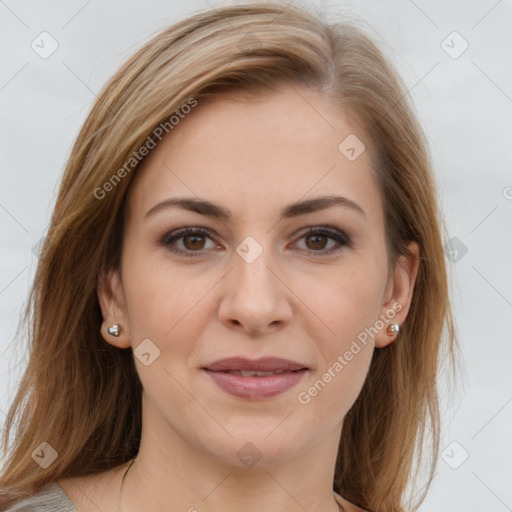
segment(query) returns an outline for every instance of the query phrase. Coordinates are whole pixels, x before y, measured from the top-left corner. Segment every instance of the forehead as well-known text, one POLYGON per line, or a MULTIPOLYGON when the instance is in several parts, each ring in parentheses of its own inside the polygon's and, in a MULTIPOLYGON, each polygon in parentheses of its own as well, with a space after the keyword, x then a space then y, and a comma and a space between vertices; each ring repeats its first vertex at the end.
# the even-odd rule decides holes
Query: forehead
POLYGON ((267 93, 251 94, 231 93, 213 97, 200 98, 196 107, 175 126, 146 159, 130 193, 129 210, 147 210, 155 203, 174 196, 190 196, 224 203, 231 210, 245 215, 258 209, 261 217, 281 209, 282 205, 297 201, 305 196, 310 197, 338 192, 360 203, 365 210, 379 208, 380 200, 369 154, 370 142, 356 123, 321 94, 304 87, 288 85, 267 93), (347 144, 356 151, 347 153, 347 144))

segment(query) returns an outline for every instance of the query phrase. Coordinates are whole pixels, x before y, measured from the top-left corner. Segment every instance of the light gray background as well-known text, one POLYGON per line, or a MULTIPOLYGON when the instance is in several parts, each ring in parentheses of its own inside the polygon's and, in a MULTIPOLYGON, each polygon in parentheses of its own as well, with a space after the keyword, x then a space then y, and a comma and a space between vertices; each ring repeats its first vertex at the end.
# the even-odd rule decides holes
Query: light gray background
MULTIPOLYGON (((443 452, 431 492, 420 511, 512 512, 512 381, 510 368, 512 360, 511 326, 512 314, 512 170, 511 166, 512 120, 512 4, 510 0, 453 1, 367 0, 358 2, 315 2, 370 23, 388 44, 385 49, 403 75, 430 140, 442 205, 448 226, 446 241, 456 236, 465 247, 452 241, 460 259, 454 264, 453 301, 465 367, 453 402, 443 401, 443 452), (466 51, 454 59, 464 46, 470 44, 466 51)), ((195 11, 232 2, 198 0, 190 1, 68 1, 0 0, 0 32, 1 50, 0 101, 1 187, 0 191, 1 251, 0 296, 0 423, 3 419, 27 359, 22 343, 13 341, 21 307, 25 301, 38 259, 34 247, 46 231, 67 156, 97 92, 123 61, 158 30, 195 11), (42 52, 51 49, 49 38, 41 44, 41 32, 46 31, 59 43, 56 52, 44 59, 30 46, 34 40, 42 52)))

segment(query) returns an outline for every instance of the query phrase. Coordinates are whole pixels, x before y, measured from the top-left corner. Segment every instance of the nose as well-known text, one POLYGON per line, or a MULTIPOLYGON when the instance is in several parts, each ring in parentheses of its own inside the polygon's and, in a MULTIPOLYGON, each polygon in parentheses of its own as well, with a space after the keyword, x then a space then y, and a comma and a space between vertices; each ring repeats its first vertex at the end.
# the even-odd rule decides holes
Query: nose
POLYGON ((276 266, 268 255, 270 251, 265 250, 256 260, 249 263, 236 253, 233 256, 233 263, 234 267, 226 276, 223 284, 224 288, 218 312, 220 321, 227 327, 231 329, 235 328, 252 336, 268 334, 284 327, 290 320, 292 316, 292 307, 290 303, 290 297, 294 295, 285 285, 283 276, 275 270, 276 266))

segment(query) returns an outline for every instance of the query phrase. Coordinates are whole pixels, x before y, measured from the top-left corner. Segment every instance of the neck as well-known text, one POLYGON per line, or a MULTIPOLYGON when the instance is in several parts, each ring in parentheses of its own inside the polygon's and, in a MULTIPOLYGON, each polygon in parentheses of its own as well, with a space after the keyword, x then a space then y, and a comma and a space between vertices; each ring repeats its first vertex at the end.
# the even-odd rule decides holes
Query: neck
POLYGON ((264 510, 268 512, 302 512, 306 510, 313 512, 336 512, 344 509, 337 503, 332 490, 336 449, 340 433, 334 432, 321 444, 287 461, 265 466, 241 467, 219 462, 218 458, 184 445, 177 439, 168 445, 172 450, 158 444, 156 437, 142 439, 138 455, 127 467, 121 484, 119 504, 119 512, 130 512, 143 509, 166 512, 183 511, 227 512, 243 510, 264 510))

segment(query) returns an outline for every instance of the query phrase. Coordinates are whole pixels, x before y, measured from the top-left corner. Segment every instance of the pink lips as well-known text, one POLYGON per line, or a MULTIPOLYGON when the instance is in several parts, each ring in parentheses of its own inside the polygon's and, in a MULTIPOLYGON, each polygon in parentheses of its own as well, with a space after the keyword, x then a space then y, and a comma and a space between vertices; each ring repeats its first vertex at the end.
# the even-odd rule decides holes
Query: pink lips
POLYGON ((283 393, 297 384, 304 375, 308 369, 302 363, 274 357, 266 357, 256 360, 252 360, 241 357, 232 357, 213 362, 203 369, 218 386, 226 392, 236 396, 255 400, 269 398, 283 393), (248 376, 246 372, 278 372, 271 375, 248 376))
POLYGON ((238 397, 249 399, 260 399, 269 398, 282 393, 296 385, 304 375, 308 369, 304 364, 280 358, 269 357, 253 360, 240 357, 233 357, 220 360, 210 364, 203 369, 218 386, 225 391, 238 397), (271 375, 249 376, 246 372, 278 372, 271 375))

